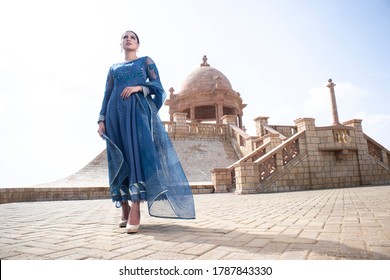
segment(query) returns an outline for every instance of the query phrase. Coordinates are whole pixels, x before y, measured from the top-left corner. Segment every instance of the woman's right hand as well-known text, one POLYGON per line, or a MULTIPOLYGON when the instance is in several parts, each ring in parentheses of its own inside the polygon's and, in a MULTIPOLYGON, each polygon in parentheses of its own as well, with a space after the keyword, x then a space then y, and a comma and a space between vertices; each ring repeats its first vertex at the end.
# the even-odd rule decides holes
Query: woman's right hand
POLYGON ((131 94, 138 92, 142 92, 142 87, 140 86, 130 86, 126 87, 122 92, 121 95, 122 99, 126 99, 130 97, 131 94))
POLYGON ((100 137, 102 137, 105 132, 105 125, 103 121, 100 121, 99 123, 99 127, 97 132, 98 132, 100 137))

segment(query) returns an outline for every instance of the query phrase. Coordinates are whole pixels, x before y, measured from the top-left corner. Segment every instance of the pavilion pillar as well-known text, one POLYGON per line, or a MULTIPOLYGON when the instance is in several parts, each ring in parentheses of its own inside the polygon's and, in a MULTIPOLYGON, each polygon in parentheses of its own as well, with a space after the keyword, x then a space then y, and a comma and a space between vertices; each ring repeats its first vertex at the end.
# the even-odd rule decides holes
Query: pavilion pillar
POLYGON ((195 106, 191 106, 190 109, 190 116, 191 122, 195 122, 195 118, 196 120, 195 115, 195 108, 196 108, 195 106))

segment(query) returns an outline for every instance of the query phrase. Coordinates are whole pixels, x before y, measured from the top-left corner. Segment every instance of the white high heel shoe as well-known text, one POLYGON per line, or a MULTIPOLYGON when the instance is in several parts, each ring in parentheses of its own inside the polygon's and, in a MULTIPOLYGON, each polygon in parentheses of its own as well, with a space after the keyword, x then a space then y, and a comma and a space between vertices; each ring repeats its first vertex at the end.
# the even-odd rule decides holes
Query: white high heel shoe
MULTIPOLYGON (((134 233, 138 232, 140 226, 140 222, 141 216, 140 212, 138 209, 139 223, 136 225, 131 225, 130 222, 131 210, 130 210, 128 222, 126 226, 127 233, 134 233)), ((131 208, 129 209, 133 209, 135 208, 131 208)), ((139 205, 139 202, 138 203, 139 205)))
POLYGON ((139 229, 140 225, 141 224, 135 225, 131 225, 127 223, 126 226, 127 233, 137 233, 139 229))
POLYGON ((120 220, 118 223, 119 227, 122 228, 126 227, 127 223, 127 220, 120 220))

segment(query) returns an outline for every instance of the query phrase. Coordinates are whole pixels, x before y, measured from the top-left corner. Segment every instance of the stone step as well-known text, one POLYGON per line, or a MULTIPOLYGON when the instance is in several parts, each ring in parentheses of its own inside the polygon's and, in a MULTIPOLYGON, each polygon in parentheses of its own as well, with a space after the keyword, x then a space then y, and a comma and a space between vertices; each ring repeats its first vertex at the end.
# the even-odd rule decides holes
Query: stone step
POLYGON ((221 140, 184 140, 174 139, 172 141, 188 180, 191 182, 211 181, 211 174, 210 170, 214 168, 220 168, 229 166, 239 159, 229 141, 221 140))

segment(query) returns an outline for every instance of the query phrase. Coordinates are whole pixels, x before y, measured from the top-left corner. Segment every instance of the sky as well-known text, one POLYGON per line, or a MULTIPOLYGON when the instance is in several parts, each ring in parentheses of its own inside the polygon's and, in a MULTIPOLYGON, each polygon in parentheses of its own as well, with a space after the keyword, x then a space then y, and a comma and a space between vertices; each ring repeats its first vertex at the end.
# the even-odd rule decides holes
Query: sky
MULTIPOLYGON (((0 133, 0 187, 14 187, 31 186, 61 179, 79 170, 105 149, 105 143, 97 134, 97 120, 103 96, 106 77, 109 67, 114 63, 123 61, 120 45, 121 35, 127 30, 134 30, 140 38, 139 56, 150 56, 156 63, 166 92, 172 87, 178 92, 187 76, 201 64, 203 55, 207 55, 209 64, 224 73, 246 104, 243 121, 250 134, 254 135, 253 119, 259 116, 268 116, 270 124, 294 125, 294 120, 303 117, 314 118, 317 126, 332 125, 332 118, 329 91, 326 85, 328 79, 333 78, 340 122, 361 118, 364 132, 390 150, 390 0, 163 0, 136 1, 130 0, 73 0, 59 1, 0 0, 0 119, 2 123, 0 133)), ((159 114, 163 120, 168 120, 168 109, 165 105, 159 114)))

